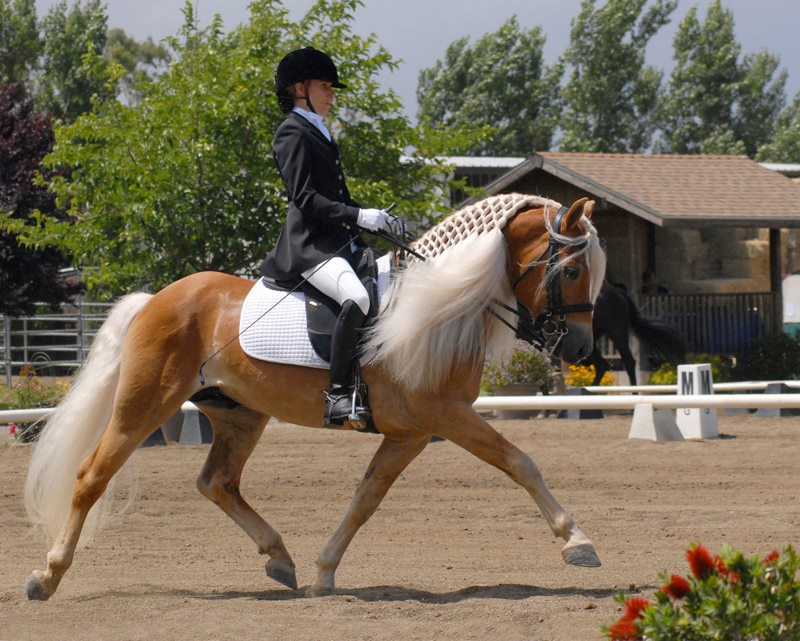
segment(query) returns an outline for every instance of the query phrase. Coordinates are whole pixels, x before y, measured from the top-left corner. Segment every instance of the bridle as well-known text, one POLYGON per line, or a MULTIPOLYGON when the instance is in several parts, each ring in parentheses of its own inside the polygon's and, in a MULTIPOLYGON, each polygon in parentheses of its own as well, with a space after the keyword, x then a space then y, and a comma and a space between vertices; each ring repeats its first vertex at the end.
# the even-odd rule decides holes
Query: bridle
POLYGON ((517 298, 517 310, 496 299, 493 303, 517 316, 516 328, 493 309, 489 308, 490 313, 515 332, 516 337, 529 343, 552 358, 561 341, 569 332, 566 322, 566 315, 572 313, 590 312, 594 310, 594 303, 588 302, 568 305, 564 305, 560 278, 555 272, 559 260, 561 247, 570 246, 583 250, 588 241, 571 245, 558 240, 564 216, 568 213, 569 209, 562 206, 555 215, 547 248, 536 259, 526 266, 512 284, 512 291, 516 291, 517 286, 537 267, 541 265, 546 255, 545 277, 546 289, 546 306, 543 312, 534 320, 529 310, 517 298))
MULTIPOLYGON (((547 248, 536 259, 526 266, 512 284, 512 292, 547 256, 545 269, 546 295, 546 306, 543 312, 534 320, 529 310, 517 299, 516 309, 494 298, 487 310, 498 320, 515 332, 516 337, 529 343, 552 359, 561 341, 569 332, 566 322, 566 315, 571 313, 590 312, 594 310, 594 304, 590 302, 568 305, 564 305, 560 277, 555 273, 559 260, 561 248, 568 246, 584 249, 589 241, 572 245, 558 240, 564 217, 570 210, 562 205, 555 215, 547 248), (490 306, 495 305, 517 316, 517 322, 515 326, 490 306)), ((402 240, 384 231, 372 232, 390 241, 401 254, 401 261, 406 251, 424 262, 426 258, 402 242, 409 237, 401 220, 402 228, 402 240)))

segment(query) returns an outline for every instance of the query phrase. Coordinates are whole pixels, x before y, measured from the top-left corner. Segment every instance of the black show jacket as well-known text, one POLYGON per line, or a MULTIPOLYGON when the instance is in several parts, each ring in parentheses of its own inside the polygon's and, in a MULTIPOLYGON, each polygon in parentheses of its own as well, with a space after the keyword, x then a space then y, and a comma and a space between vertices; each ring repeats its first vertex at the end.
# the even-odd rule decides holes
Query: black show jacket
POLYGON ((328 141, 317 127, 295 112, 290 112, 278 128, 273 143, 274 158, 287 191, 289 206, 284 227, 276 245, 268 254, 262 266, 262 274, 283 284, 297 284, 302 272, 312 268, 336 254, 352 263, 353 252, 347 241, 356 238, 359 245, 357 221, 360 205, 351 199, 346 185, 336 144, 328 141))

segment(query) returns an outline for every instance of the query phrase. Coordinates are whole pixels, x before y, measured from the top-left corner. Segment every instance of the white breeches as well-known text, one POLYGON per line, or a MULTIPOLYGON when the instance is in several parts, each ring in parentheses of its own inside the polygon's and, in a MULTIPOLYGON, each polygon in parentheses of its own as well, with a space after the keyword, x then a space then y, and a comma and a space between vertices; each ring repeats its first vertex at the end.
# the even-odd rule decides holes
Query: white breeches
POLYGON ((335 256, 320 266, 318 265, 302 273, 303 277, 313 286, 329 297, 341 304, 348 300, 353 300, 365 315, 369 312, 370 301, 368 293, 351 266, 345 259, 339 256, 335 256))

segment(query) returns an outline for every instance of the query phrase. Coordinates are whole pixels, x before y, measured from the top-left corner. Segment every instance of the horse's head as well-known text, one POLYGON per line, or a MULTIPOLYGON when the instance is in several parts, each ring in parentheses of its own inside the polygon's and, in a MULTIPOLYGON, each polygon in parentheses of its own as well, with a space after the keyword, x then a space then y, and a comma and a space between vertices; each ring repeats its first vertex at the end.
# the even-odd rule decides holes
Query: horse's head
POLYGON ((583 197, 568 208, 547 207, 521 211, 508 222, 503 230, 510 257, 510 278, 516 299, 529 310, 534 321, 533 329, 540 342, 566 361, 575 363, 589 355, 593 349, 592 318, 593 303, 597 296, 605 273, 605 256, 590 218, 595 202, 583 197))

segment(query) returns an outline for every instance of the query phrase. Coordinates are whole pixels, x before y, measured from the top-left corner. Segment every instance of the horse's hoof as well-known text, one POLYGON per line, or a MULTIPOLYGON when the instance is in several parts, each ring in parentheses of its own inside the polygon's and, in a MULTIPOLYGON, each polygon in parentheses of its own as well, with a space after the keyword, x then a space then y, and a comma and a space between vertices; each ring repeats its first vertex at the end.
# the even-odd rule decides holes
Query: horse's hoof
POLYGON ((271 559, 265 564, 266 575, 279 583, 288 587, 293 590, 297 590, 298 588, 294 566, 286 562, 271 559))
POLYGON ((311 598, 329 596, 335 595, 335 590, 336 589, 322 586, 314 586, 312 585, 305 590, 305 596, 311 598))
POLYGON ((562 550, 562 555, 566 563, 572 565, 582 567, 600 567, 601 563, 592 545, 588 544, 585 544, 562 550))
POLYGON ((34 600, 45 601, 52 595, 44 587, 41 580, 34 575, 28 578, 25 588, 27 596, 29 600, 34 600))

